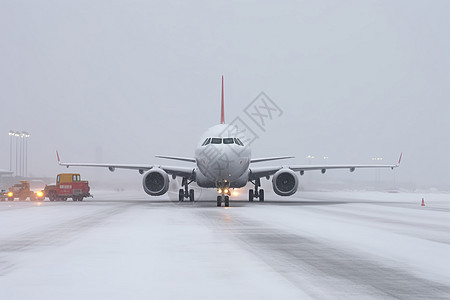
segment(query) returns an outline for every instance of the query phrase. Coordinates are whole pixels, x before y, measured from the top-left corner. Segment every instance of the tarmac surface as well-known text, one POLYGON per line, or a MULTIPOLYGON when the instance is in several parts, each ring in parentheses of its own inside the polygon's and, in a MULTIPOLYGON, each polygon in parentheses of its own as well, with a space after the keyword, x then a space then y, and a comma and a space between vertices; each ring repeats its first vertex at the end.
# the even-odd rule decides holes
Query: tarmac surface
POLYGON ((278 199, 269 195, 266 202, 231 201, 231 208, 217 207, 215 201, 178 202, 164 199, 150 200, 142 193, 134 192, 114 193, 103 192, 94 198, 79 202, 0 202, 0 295, 0 299, 204 299, 450 299, 450 194, 429 194, 425 206, 420 206, 421 195, 411 193, 351 192, 316 192, 298 193, 293 197, 278 199))

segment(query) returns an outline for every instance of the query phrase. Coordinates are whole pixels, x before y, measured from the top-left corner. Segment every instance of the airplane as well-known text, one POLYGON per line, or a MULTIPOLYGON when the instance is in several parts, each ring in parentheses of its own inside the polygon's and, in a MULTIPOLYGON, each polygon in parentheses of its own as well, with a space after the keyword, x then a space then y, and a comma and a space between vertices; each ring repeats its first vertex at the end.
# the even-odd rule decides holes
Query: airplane
POLYGON ((307 171, 320 170, 323 175, 328 169, 348 169, 352 172, 360 168, 397 168, 401 163, 402 153, 397 164, 385 165, 304 165, 282 166, 283 165, 258 167, 254 165, 263 162, 293 158, 293 156, 283 156, 259 158, 252 158, 250 145, 241 141, 242 135, 236 126, 225 123, 224 110, 224 88, 222 75, 221 111, 220 124, 211 127, 202 135, 192 158, 159 155, 155 157, 193 163, 191 167, 153 165, 137 164, 91 163, 71 163, 61 162, 58 151, 57 158, 59 165, 68 167, 72 166, 107 167, 111 172, 117 169, 128 169, 137 170, 144 175, 142 183, 144 191, 151 196, 158 196, 163 195, 169 190, 169 175, 174 181, 178 176, 182 179, 181 184, 183 188, 179 189, 179 201, 189 200, 194 201, 195 197, 193 189, 189 189, 189 184, 195 182, 200 188, 212 188, 218 190, 217 203, 218 208, 223 205, 228 208, 230 204, 231 189, 245 187, 249 182, 254 185, 254 189, 249 190, 248 199, 251 203, 256 198, 262 203, 265 199, 264 189, 261 188, 261 178, 265 177, 269 180, 272 176, 272 186, 275 193, 281 196, 290 196, 296 193, 299 181, 297 171, 301 176, 307 171))

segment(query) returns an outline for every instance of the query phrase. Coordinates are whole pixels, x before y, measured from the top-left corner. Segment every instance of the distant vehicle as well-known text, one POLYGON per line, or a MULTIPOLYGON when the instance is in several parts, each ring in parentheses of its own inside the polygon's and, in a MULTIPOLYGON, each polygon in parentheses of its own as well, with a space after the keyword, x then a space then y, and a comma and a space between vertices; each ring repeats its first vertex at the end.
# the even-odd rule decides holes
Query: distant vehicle
POLYGON ((20 201, 24 201, 28 198, 32 201, 43 201, 45 197, 44 196, 44 192, 42 189, 36 188, 30 188, 30 183, 27 181, 20 181, 20 183, 18 183, 9 188, 9 192, 7 194, 8 201, 14 201, 15 199, 19 199, 20 201))
POLYGON ((73 201, 82 201, 86 197, 93 197, 90 193, 90 189, 88 181, 82 181, 80 174, 70 173, 65 173, 61 174, 58 174, 56 178, 56 185, 46 185, 44 191, 44 195, 49 198, 50 201, 67 201, 68 198, 72 198, 73 201))
POLYGON ((8 197, 8 192, 6 190, 2 189, 1 191, 0 189, 0 201, 6 201, 6 200, 8 197))

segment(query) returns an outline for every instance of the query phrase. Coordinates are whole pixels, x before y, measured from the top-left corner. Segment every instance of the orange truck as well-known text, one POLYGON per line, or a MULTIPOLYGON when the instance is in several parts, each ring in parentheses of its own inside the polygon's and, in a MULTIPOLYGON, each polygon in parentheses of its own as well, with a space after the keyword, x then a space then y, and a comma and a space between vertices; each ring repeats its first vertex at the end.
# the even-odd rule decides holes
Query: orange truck
POLYGON ((18 200, 23 201, 28 198, 32 201, 43 201, 45 197, 44 196, 44 191, 41 189, 31 189, 30 187, 30 183, 27 181, 20 181, 20 183, 15 184, 11 187, 9 189, 7 196, 8 201, 13 201, 16 199, 20 199, 18 200))
POLYGON ((62 174, 58 174, 56 178, 56 185, 46 185, 44 191, 45 197, 48 197, 50 201, 66 201, 69 197, 74 201, 82 201, 86 197, 93 197, 90 193, 90 189, 88 181, 82 181, 80 175, 75 173, 64 173, 62 174))

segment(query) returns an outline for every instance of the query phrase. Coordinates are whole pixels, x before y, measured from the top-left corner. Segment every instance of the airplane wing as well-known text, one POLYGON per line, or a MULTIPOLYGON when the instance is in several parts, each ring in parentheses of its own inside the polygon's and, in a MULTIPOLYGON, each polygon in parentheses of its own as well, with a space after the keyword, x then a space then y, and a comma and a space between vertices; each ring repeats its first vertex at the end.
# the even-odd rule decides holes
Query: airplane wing
POLYGON ((170 156, 156 155, 155 157, 166 159, 177 160, 182 161, 191 162, 195 163, 197 161, 193 158, 178 157, 170 156))
POLYGON ((278 160, 294 158, 293 156, 281 156, 279 157, 274 157, 260 158, 252 159, 251 158, 250 163, 255 163, 269 161, 278 160))
POLYGON ((68 163, 60 161, 59 153, 57 152, 58 165, 65 166, 68 168, 71 166, 99 167, 108 168, 112 173, 116 169, 125 169, 138 170, 142 174, 147 171, 153 168, 160 168, 170 175, 172 175, 189 178, 193 175, 194 168, 190 167, 163 166, 156 165, 132 164, 124 164, 102 163, 68 163))
MULTIPOLYGON (((357 169, 364 168, 389 168, 393 169, 399 167, 401 162, 402 154, 401 154, 399 159, 398 164, 384 165, 356 165, 358 164, 352 165, 295 165, 286 167, 284 168, 288 168, 295 172, 300 172, 301 176, 305 171, 320 170, 323 174, 329 169, 349 169, 351 173, 357 169)), ((274 174, 279 170, 285 167, 282 166, 274 166, 272 167, 262 167, 250 168, 250 173, 249 177, 251 181, 252 180, 263 177, 270 176, 274 174)))

